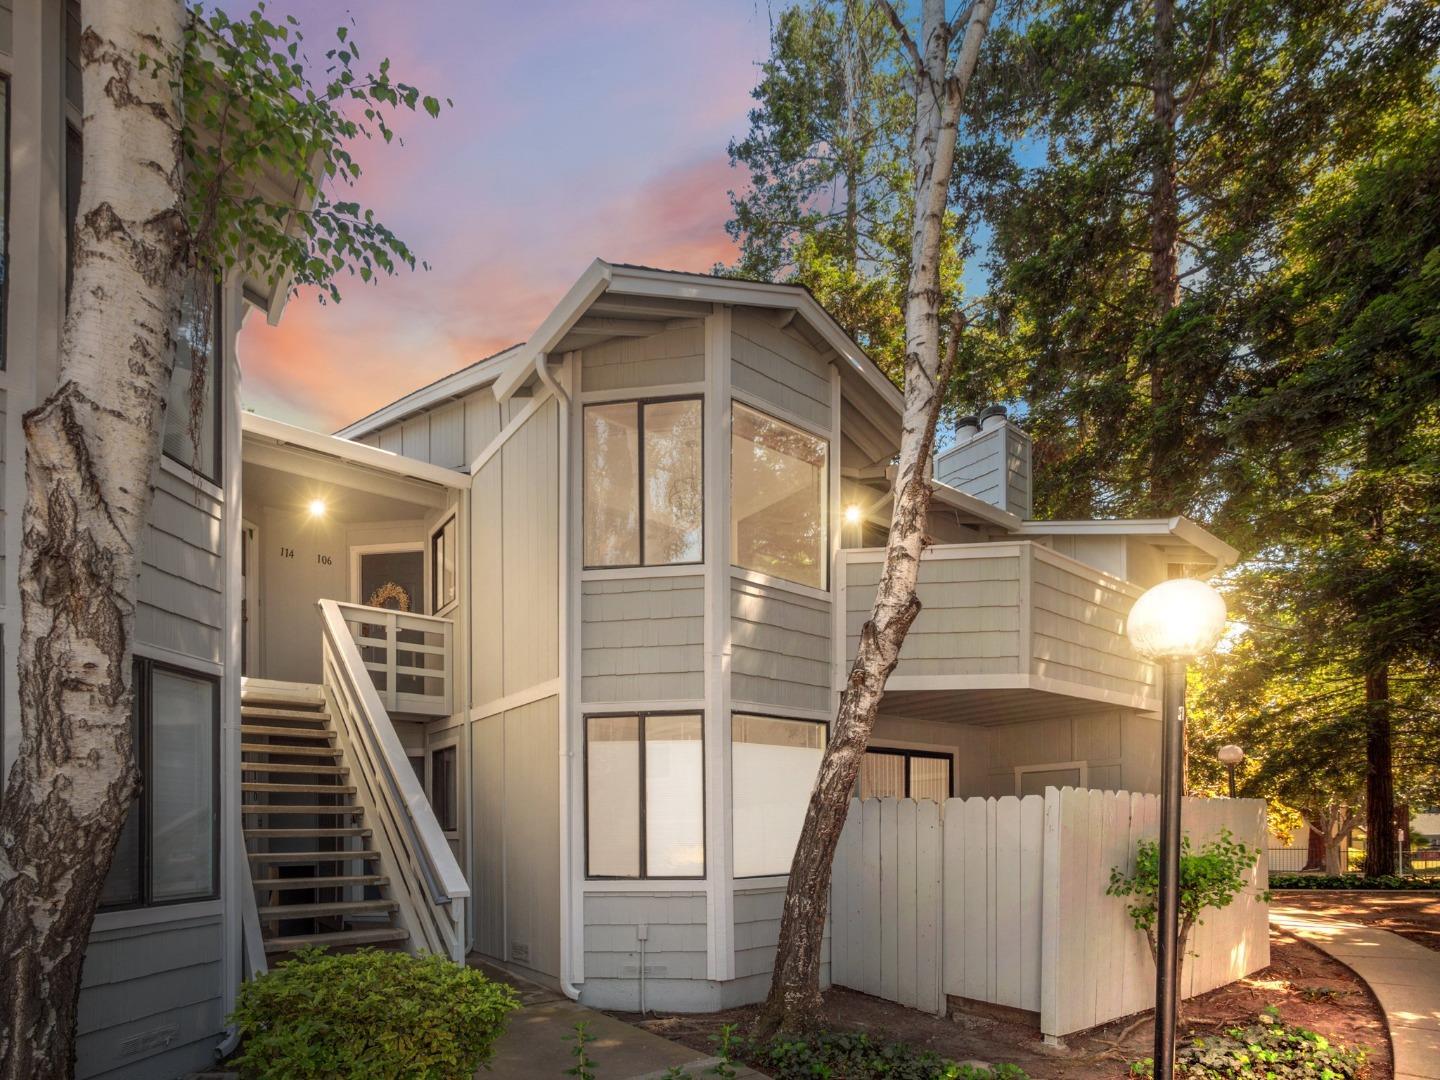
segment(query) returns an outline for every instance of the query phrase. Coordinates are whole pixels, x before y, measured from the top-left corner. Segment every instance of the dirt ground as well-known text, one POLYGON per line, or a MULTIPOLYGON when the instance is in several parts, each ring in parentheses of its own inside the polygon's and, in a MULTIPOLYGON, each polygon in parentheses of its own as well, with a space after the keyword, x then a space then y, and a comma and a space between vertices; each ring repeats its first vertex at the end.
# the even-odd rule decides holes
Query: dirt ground
POLYGON ((1373 891, 1316 891, 1294 890, 1275 892, 1274 899, 1275 904, 1305 909, 1316 914, 1371 925, 1394 932, 1432 949, 1440 951, 1440 892, 1412 893, 1373 891))
MULTIPOLYGON (((1134 1020, 1126 1020, 1068 1039, 1063 1050, 1046 1048, 1032 1025, 967 1011, 943 1020, 850 990, 834 989, 826 995, 826 1026, 832 1029, 869 1032, 884 1042, 896 1041, 927 1048, 953 1060, 1015 1063, 1039 1080, 1106 1080, 1128 1076, 1129 1062, 1148 1056, 1152 1030, 1148 1023, 1139 1024, 1119 1048, 1114 1041, 1134 1020)), ((1346 1045, 1366 1047, 1370 1053, 1370 1080, 1392 1080, 1390 1048, 1381 1012, 1363 982, 1342 965, 1307 944, 1271 928, 1272 964, 1251 977, 1187 1002, 1183 1030, 1201 1034, 1251 1020, 1266 1004, 1275 1004, 1284 1020, 1308 1027, 1346 1045)), ((753 1007, 700 1016, 616 1014, 627 1021, 700 1050, 714 1052, 710 1037, 728 1022, 745 1029, 754 1011, 753 1007)))

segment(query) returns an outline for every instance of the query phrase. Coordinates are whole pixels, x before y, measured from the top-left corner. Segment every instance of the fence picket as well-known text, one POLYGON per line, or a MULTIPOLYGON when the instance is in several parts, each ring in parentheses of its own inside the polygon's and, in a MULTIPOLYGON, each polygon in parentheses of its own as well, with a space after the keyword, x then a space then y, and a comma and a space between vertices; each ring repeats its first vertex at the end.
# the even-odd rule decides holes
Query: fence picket
POLYGON ((915 951, 916 959, 916 995, 918 1007, 944 1015, 945 1005, 941 984, 939 936, 942 903, 941 870, 942 857, 940 811, 938 804, 929 800, 922 800, 916 806, 917 841, 916 846, 917 913, 915 951))
POLYGON ((1020 900, 1019 905, 1021 989, 1020 994, 1020 1007, 1032 1011, 1040 1011, 1042 896, 1044 830, 1044 797, 1031 794, 1020 800, 1020 900))
POLYGON ((987 799, 973 797, 964 802, 964 857, 967 867, 964 898, 965 965, 963 983, 963 995, 977 1000, 986 1000, 989 950, 988 868, 986 858, 987 832, 987 799))
POLYGON ((995 831, 994 854, 995 877, 994 882, 996 921, 994 938, 996 953, 995 986, 995 1002, 1021 1008, 1021 950, 1022 936, 1020 895, 1021 889, 1020 800, 1010 795, 994 802, 995 831))
POLYGON ((941 985, 945 995, 964 996, 965 942, 964 898, 965 894, 964 821, 964 799, 952 798, 945 802, 940 840, 942 851, 942 958, 941 985))
POLYGON ((897 956, 896 1001, 913 1008, 917 1006, 916 968, 917 904, 919 899, 916 855, 917 835, 916 802, 911 799, 903 799, 897 803, 897 872, 895 876, 898 884, 897 907, 897 956))
POLYGON ((863 882, 861 908, 864 928, 863 941, 863 974, 859 990, 874 995, 879 995, 881 987, 881 936, 879 932, 881 915, 881 866, 880 851, 881 805, 879 800, 867 800, 863 803, 862 826, 862 848, 863 882))

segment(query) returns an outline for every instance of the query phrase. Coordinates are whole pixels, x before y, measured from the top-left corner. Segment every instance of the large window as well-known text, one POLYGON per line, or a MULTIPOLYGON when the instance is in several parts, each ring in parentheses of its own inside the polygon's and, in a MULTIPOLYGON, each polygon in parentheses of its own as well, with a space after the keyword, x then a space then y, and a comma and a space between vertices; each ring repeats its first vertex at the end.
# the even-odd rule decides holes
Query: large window
POLYGON ((586 792, 587 876, 593 878, 700 878, 705 875, 703 725, 700 714, 644 714, 586 717, 586 792))
POLYGON ((599 404, 584 408, 584 560, 587 567, 649 566, 696 563, 703 560, 703 496, 702 401, 697 398, 599 404))
POLYGON ((183 298, 175 361, 167 401, 163 438, 163 453, 215 483, 220 483, 222 348, 220 289, 205 274, 197 274, 187 287, 183 298))
POLYGON ((818 589, 826 588, 827 441, 737 402, 733 404, 732 429, 731 538, 732 561, 736 566, 818 589))
POLYGON ((952 756, 944 752, 906 749, 871 747, 864 756, 858 783, 860 798, 898 798, 927 799, 941 803, 952 795, 952 756))
POLYGON ((788 874, 827 737, 827 727, 824 723, 742 714, 732 716, 732 764, 734 873, 736 877, 788 874))
POLYGON ((132 803, 101 897, 102 906, 114 908, 153 905, 212 898, 218 894, 219 710, 219 683, 216 678, 172 668, 149 660, 136 659, 134 731, 136 759, 140 769, 140 789, 132 803))

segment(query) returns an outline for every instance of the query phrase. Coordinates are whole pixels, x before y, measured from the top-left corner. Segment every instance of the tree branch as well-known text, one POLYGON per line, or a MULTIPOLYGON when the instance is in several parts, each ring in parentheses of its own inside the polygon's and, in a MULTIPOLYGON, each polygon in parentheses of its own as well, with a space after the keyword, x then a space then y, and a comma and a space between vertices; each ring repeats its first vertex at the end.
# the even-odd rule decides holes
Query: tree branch
POLYGON ((917 74, 925 75, 925 67, 923 59, 914 41, 899 14, 889 0, 875 0, 876 4, 886 15, 913 63, 917 74))

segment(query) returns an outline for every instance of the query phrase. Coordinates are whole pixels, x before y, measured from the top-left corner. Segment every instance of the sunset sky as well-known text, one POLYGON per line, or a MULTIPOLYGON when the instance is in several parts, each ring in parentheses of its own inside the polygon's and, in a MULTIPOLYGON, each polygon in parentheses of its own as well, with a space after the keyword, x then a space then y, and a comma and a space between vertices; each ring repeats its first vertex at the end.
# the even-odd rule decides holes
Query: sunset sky
MULTIPOLYGON (((408 118, 399 125, 406 145, 365 144, 356 152, 367 171, 356 193, 432 267, 369 286, 349 283, 342 304, 322 306, 308 293, 293 297, 276 329, 252 312, 239 337, 246 405, 259 413, 329 432, 420 385, 528 336, 592 258, 702 271, 733 258, 735 248, 724 232, 729 189, 743 187, 744 174, 729 169, 726 142, 745 131, 758 64, 766 54, 771 10, 768 0, 546 0, 457 2, 361 0, 345 5, 319 0, 285 0, 268 5, 271 16, 293 13, 300 18, 311 58, 321 57, 348 12, 367 64, 389 55, 395 76, 455 104, 437 120, 408 118)), ((226 1, 233 14, 252 5, 226 1)))

